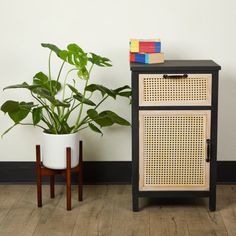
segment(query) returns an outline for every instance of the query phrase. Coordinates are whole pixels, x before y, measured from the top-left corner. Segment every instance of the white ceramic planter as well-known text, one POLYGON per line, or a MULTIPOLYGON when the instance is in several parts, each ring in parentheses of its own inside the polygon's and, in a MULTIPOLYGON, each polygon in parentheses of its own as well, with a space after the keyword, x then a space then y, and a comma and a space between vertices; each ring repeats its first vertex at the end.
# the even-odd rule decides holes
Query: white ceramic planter
POLYGON ((70 134, 51 134, 43 133, 42 136, 42 161, 44 166, 53 169, 66 169, 66 148, 69 147, 71 148, 71 166, 72 168, 78 165, 79 161, 79 137, 78 133, 70 134))

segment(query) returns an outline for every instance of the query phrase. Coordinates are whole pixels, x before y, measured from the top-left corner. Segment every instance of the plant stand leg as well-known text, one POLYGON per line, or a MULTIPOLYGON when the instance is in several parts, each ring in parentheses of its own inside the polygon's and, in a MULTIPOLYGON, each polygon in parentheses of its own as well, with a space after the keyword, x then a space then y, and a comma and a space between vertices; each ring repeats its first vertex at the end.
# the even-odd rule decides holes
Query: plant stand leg
POLYGON ((78 190, 78 200, 81 201, 83 200, 83 144, 81 140, 79 143, 79 166, 80 166, 78 175, 79 179, 78 190))
POLYGON ((55 198, 55 178, 52 174, 50 177, 50 196, 51 198, 55 198))
POLYGON ((36 145, 36 165, 37 181, 37 199, 38 207, 42 207, 42 185, 41 168, 41 160, 40 145, 36 145))
POLYGON ((68 211, 71 210, 71 148, 67 147, 66 152, 67 163, 66 174, 66 186, 67 202, 67 209, 68 211))

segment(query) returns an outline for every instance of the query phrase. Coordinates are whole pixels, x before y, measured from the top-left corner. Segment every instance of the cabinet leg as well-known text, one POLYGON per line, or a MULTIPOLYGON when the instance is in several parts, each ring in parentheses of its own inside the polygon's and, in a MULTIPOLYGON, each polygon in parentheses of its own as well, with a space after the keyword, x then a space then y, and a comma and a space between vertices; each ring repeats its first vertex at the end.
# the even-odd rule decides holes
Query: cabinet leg
POLYGON ((50 176, 50 196, 51 198, 55 198, 55 177, 54 176, 50 176))
POLYGON ((211 197, 210 195, 209 202, 209 210, 211 211, 215 211, 216 209, 216 196, 214 193, 211 197))
POLYGON ((68 211, 71 210, 71 148, 67 148, 66 151, 67 164, 66 173, 66 187, 67 203, 67 209, 68 211))
POLYGON ((134 212, 138 212, 139 210, 139 198, 137 196, 133 196, 133 210, 134 212))

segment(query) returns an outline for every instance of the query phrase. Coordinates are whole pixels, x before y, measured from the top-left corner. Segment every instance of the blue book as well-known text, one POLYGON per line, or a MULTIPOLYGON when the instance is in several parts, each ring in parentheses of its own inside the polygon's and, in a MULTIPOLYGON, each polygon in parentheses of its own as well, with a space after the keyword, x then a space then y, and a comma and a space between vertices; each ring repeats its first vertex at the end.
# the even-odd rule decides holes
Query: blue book
POLYGON ((134 62, 147 64, 162 63, 164 62, 164 53, 130 53, 130 62, 134 62))

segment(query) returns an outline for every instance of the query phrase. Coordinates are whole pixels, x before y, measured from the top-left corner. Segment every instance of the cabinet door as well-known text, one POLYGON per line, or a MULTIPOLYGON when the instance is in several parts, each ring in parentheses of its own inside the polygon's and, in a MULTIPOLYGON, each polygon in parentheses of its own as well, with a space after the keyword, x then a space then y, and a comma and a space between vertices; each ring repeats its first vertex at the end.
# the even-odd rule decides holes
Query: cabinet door
POLYGON ((139 106, 167 106, 171 105, 178 106, 176 105, 187 106, 200 106, 198 105, 211 106, 211 94, 212 74, 170 74, 172 75, 164 74, 139 74, 139 106))
POLYGON ((209 148, 207 142, 210 138, 210 111, 198 111, 194 110, 182 111, 177 110, 169 111, 165 111, 139 111, 139 191, 159 191, 163 190, 168 191, 180 191, 209 190, 209 172, 210 164, 206 161, 207 155, 207 148, 209 148))

